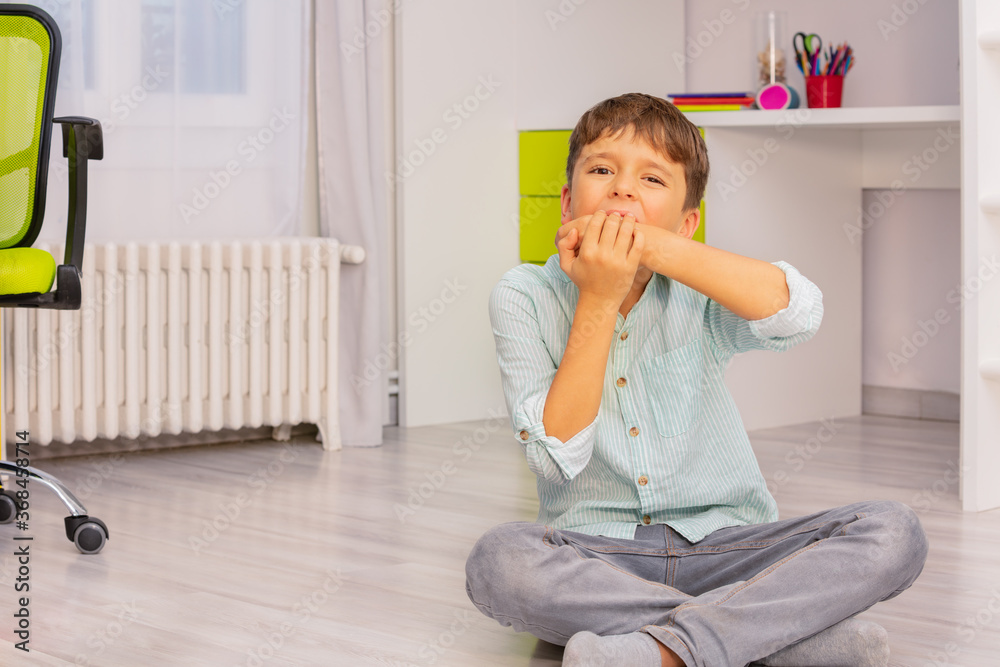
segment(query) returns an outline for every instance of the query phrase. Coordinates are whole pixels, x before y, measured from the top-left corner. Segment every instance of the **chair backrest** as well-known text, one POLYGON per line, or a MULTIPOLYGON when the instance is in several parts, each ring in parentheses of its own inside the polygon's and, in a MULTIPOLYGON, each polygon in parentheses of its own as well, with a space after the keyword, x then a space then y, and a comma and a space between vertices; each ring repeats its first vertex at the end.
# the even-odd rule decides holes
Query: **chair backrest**
POLYGON ((58 28, 51 16, 34 6, 0 4, 0 248, 30 246, 37 236, 44 216, 47 173, 55 94, 61 51, 61 40, 58 28))

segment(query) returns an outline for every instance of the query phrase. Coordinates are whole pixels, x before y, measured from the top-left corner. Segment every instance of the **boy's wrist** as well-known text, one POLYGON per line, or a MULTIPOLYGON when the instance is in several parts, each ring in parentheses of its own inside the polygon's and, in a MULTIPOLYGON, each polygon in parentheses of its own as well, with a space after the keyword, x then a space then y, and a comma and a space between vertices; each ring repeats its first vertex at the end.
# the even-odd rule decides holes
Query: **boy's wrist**
POLYGON ((639 263, 656 273, 667 275, 666 270, 670 263, 668 258, 673 248, 673 242, 680 236, 654 225, 643 224, 638 226, 641 230, 645 239, 642 256, 639 263))
POLYGON ((586 310, 593 312, 616 313, 620 307, 623 299, 618 299, 597 293, 585 291, 581 291, 578 300, 576 308, 577 311, 586 310))

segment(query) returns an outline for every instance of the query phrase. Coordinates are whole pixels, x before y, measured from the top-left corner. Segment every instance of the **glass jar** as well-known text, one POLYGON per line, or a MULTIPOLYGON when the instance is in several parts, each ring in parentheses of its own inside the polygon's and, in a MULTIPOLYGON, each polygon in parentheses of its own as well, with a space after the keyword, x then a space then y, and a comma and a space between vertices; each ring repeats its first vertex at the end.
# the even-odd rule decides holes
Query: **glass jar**
POLYGON ((774 83, 786 83, 786 70, 789 62, 786 56, 785 42, 787 19, 786 11, 768 10, 756 12, 756 37, 755 41, 756 51, 755 81, 757 90, 774 83))

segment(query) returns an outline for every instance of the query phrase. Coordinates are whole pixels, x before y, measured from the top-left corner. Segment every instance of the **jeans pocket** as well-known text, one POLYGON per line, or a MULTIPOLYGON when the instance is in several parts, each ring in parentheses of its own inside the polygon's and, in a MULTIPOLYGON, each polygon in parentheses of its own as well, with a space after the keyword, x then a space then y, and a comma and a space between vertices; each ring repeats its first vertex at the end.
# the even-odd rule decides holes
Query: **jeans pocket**
POLYGON ((647 389, 647 399, 661 437, 674 437, 687 432, 700 416, 703 370, 701 342, 696 339, 685 345, 665 353, 648 361, 643 364, 644 383, 647 389))

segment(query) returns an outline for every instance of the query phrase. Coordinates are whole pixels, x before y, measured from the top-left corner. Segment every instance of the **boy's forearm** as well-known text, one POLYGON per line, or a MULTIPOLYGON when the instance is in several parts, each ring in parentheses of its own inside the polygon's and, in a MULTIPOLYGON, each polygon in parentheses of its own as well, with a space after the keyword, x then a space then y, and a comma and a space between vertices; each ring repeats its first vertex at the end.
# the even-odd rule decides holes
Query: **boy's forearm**
POLYGON ((590 424, 598 414, 603 388, 604 378, 619 305, 589 297, 585 294, 581 294, 576 308, 567 346, 547 395, 543 413, 543 423, 546 434, 566 442, 590 424))
POLYGON ((760 320, 775 314, 789 305, 789 293, 784 272, 773 264, 715 248, 686 238, 678 234, 651 225, 642 225, 642 229, 647 238, 642 264, 651 270, 684 284, 705 295, 746 320, 760 320))

